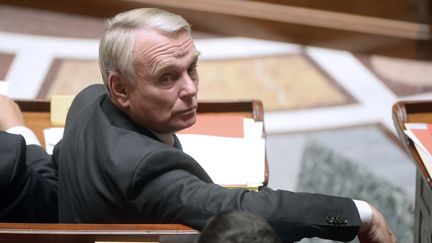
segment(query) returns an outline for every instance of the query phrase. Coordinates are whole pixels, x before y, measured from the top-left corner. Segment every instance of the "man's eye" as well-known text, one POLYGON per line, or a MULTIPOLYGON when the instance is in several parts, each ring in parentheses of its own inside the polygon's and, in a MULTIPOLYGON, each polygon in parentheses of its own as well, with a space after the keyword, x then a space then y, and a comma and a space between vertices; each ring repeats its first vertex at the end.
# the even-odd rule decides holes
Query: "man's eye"
POLYGON ((170 74, 166 75, 163 75, 159 80, 159 82, 166 82, 172 80, 172 75, 170 74))
POLYGON ((175 78, 173 74, 166 74, 162 76, 161 76, 158 81, 158 85, 162 88, 169 88, 173 86, 175 82, 175 78))
POLYGON ((188 72, 189 74, 197 72, 197 64, 194 64, 190 66, 188 70, 188 72))

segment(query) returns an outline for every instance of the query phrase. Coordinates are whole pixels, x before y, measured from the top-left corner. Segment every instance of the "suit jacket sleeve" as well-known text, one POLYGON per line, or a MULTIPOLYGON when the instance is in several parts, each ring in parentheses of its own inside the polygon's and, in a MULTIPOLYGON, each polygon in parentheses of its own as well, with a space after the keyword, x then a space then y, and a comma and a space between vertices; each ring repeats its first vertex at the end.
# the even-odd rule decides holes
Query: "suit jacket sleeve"
POLYGON ((356 208, 352 199, 307 193, 295 193, 281 190, 275 191, 268 188, 264 188, 258 192, 241 189, 227 189, 212 183, 205 182, 196 171, 187 167, 182 167, 190 157, 180 152, 176 153, 172 151, 160 151, 146 158, 146 163, 152 163, 177 164, 179 168, 167 168, 166 172, 148 182, 148 176, 143 177, 145 168, 138 168, 133 179, 129 194, 132 203, 143 218, 148 218, 153 222, 168 222, 185 224, 198 229, 203 228, 208 219, 219 212, 227 210, 242 210, 257 214, 265 218, 284 241, 297 241, 306 237, 317 237, 342 241, 350 241, 357 235, 361 222, 356 208), (346 224, 332 224, 328 222, 328 217, 342 217, 347 220, 346 224))
POLYGON ((57 197, 57 183, 56 170, 52 163, 51 158, 41 147, 34 145, 27 147, 24 138, 19 135, 15 135, 0 131, 0 162, 0 191, 1 195, 0 200, 0 220, 11 222, 58 222, 57 197))

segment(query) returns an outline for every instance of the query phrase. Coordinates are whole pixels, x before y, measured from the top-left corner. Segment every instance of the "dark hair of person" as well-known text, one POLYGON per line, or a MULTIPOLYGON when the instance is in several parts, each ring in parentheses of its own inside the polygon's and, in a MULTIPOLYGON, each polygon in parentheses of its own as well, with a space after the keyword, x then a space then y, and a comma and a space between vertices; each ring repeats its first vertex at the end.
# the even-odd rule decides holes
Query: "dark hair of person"
POLYGON ((256 215, 250 213, 239 211, 226 211, 228 212, 223 212, 215 216, 210 220, 202 231, 197 243, 279 243, 281 242, 279 238, 268 223, 262 218, 256 215))

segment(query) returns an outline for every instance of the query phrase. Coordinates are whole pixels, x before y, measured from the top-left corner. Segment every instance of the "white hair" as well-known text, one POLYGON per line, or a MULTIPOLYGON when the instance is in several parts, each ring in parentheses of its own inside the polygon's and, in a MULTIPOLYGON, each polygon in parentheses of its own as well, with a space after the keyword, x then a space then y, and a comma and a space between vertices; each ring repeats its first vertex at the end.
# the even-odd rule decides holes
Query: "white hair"
POLYGON ((108 90, 108 76, 111 71, 115 71, 119 72, 130 82, 135 81, 136 72, 135 71, 135 59, 133 52, 135 42, 134 35, 134 30, 144 28, 154 29, 166 33, 175 33, 185 29, 189 34, 191 30, 189 23, 181 16, 162 10, 154 8, 140 8, 120 13, 107 21, 105 30, 100 41, 99 50, 99 65, 104 83, 108 90))

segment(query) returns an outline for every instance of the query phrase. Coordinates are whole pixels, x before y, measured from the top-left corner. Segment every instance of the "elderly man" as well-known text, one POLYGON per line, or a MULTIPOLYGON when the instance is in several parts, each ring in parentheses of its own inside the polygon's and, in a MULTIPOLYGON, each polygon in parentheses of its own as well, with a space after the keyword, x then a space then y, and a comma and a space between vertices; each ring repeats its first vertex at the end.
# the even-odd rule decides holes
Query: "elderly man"
POLYGON ((105 86, 89 86, 76 97, 68 113, 63 140, 56 147, 54 157, 59 163, 59 216, 61 222, 94 223, 182 223, 201 230, 211 217, 222 211, 239 210, 259 215, 268 222, 284 241, 296 241, 306 237, 318 237, 349 242, 359 234, 360 242, 396 242, 382 215, 374 208, 362 201, 324 195, 272 190, 266 187, 257 192, 240 189, 227 189, 213 183, 207 174, 194 159, 183 152, 175 133, 194 124, 196 117, 198 82, 197 63, 199 54, 191 37, 189 24, 180 16, 157 9, 136 9, 116 15, 109 21, 100 43, 100 67, 105 86))

